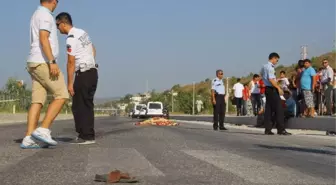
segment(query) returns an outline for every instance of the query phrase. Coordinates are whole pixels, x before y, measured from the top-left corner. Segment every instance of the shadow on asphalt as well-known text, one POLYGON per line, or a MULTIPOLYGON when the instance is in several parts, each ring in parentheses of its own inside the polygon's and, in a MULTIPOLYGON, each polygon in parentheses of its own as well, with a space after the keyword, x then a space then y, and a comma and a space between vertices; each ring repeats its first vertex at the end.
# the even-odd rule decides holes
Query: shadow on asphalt
MULTIPOLYGON (((52 139, 56 140, 54 141, 65 142, 70 142, 74 140, 74 138, 64 137, 52 137, 52 139)), ((21 138, 19 139, 12 140, 16 143, 22 143, 23 138, 21 138)))
POLYGON ((324 146, 326 147, 336 149, 336 146, 324 146))
POLYGON ((302 152, 311 153, 319 154, 332 155, 336 155, 336 152, 326 150, 318 149, 305 148, 293 147, 278 146, 262 145, 255 145, 262 148, 271 149, 283 150, 292 151, 302 152))

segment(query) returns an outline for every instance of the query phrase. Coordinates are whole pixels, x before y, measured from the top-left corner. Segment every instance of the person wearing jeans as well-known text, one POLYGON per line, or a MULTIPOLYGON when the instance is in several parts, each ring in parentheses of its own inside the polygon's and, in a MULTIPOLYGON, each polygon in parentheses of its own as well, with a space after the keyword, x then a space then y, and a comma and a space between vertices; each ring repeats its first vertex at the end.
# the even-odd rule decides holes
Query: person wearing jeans
POLYGON ((260 76, 257 74, 256 73, 253 77, 253 79, 250 83, 251 101, 252 101, 253 113, 256 116, 258 113, 261 107, 261 101, 260 86, 259 82, 260 76))

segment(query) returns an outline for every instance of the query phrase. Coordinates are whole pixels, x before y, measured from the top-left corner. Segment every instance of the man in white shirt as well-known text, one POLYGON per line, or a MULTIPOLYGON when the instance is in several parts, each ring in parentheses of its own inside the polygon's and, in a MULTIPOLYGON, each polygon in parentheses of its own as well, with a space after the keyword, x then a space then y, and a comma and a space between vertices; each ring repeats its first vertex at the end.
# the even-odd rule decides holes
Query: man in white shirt
POLYGON ((73 98, 72 111, 74 116, 76 131, 79 135, 74 143, 81 144, 91 144, 95 143, 94 118, 94 105, 93 101, 97 86, 98 80, 98 72, 97 70, 98 66, 95 61, 96 51, 88 34, 84 30, 73 27, 71 15, 65 12, 63 12, 56 16, 56 24, 61 34, 67 35, 66 45, 68 57, 67 69, 68 75, 68 91, 73 98), (74 72, 76 74, 76 78, 74 82, 74 72))
POLYGON ((241 79, 239 78, 238 77, 237 82, 233 87, 235 100, 236 102, 237 116, 238 116, 242 115, 242 111, 243 95, 244 85, 240 83, 241 79))
POLYGON ((61 110, 65 102, 69 97, 66 88, 64 77, 57 64, 57 60, 59 53, 57 33, 56 25, 52 13, 57 6, 59 0, 40 0, 40 4, 41 4, 31 17, 30 28, 30 53, 27 60, 27 70, 32 79, 32 103, 28 113, 27 130, 26 135, 21 144, 21 148, 25 149, 40 148, 49 145, 57 145, 56 141, 52 139, 51 134, 50 127, 55 118, 61 110), (41 127, 37 128, 41 110, 47 98, 47 90, 52 94, 54 99, 49 106, 43 121, 41 127), (37 141, 43 142, 43 144, 37 141))
POLYGON ((323 86, 324 94, 326 103, 327 115, 332 115, 332 94, 333 86, 332 81, 333 83, 334 74, 333 70, 329 65, 329 63, 327 59, 322 60, 322 64, 324 69, 322 70, 321 83, 323 86))
POLYGON ((280 78, 276 81, 280 82, 280 87, 284 90, 282 91, 287 91, 289 90, 288 87, 290 84, 288 78, 286 77, 286 73, 285 71, 281 71, 280 74, 280 78))
POLYGON ((253 78, 249 85, 251 96, 251 100, 253 108, 253 112, 255 116, 257 116, 259 111, 260 111, 261 107, 261 102, 260 85, 259 83, 260 77, 258 74, 254 74, 253 78))

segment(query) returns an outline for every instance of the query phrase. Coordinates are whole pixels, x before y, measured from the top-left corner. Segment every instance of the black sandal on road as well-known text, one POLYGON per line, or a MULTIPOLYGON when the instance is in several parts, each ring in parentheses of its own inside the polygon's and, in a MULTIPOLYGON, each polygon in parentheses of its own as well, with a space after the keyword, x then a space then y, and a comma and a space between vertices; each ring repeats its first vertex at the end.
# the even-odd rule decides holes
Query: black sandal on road
POLYGON ((131 177, 128 173, 123 173, 118 170, 116 170, 109 173, 110 174, 105 174, 101 175, 97 174, 95 176, 95 180, 93 181, 100 182, 106 182, 107 184, 118 183, 135 183, 139 182, 135 177, 131 177))

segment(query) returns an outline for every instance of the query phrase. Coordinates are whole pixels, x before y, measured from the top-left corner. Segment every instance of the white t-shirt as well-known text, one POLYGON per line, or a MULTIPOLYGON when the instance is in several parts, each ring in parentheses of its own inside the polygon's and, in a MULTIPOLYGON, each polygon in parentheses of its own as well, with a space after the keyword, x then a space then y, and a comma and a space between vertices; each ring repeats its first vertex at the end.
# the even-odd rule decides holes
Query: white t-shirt
POLYGON ((237 82, 239 83, 234 84, 233 88, 234 90, 234 96, 237 98, 242 98, 243 96, 243 91, 244 87, 241 83, 237 82))
POLYGON ((46 56, 45 56, 41 47, 39 35, 39 31, 41 30, 45 30, 49 32, 50 32, 49 39, 49 40, 51 47, 52 53, 56 61, 58 57, 59 53, 59 46, 57 32, 56 23, 50 10, 42 6, 39 6, 37 10, 34 13, 31 18, 30 25, 30 53, 28 57, 27 62, 42 63, 49 62, 49 61, 46 56))
POLYGON ((93 46, 91 40, 89 36, 84 30, 73 27, 69 32, 68 35, 66 42, 67 48, 67 53, 70 55, 75 57, 75 63, 76 71, 80 69, 83 65, 84 69, 86 64, 86 67, 93 68, 95 64, 95 60, 93 52, 93 46))
POLYGON ((285 78, 279 78, 278 81, 282 81, 280 85, 281 88, 284 89, 288 89, 288 87, 290 84, 288 78, 284 77, 285 78))
POLYGON ((250 91, 251 94, 260 94, 260 92, 259 81, 256 82, 252 81, 250 83, 251 88, 250 91))

